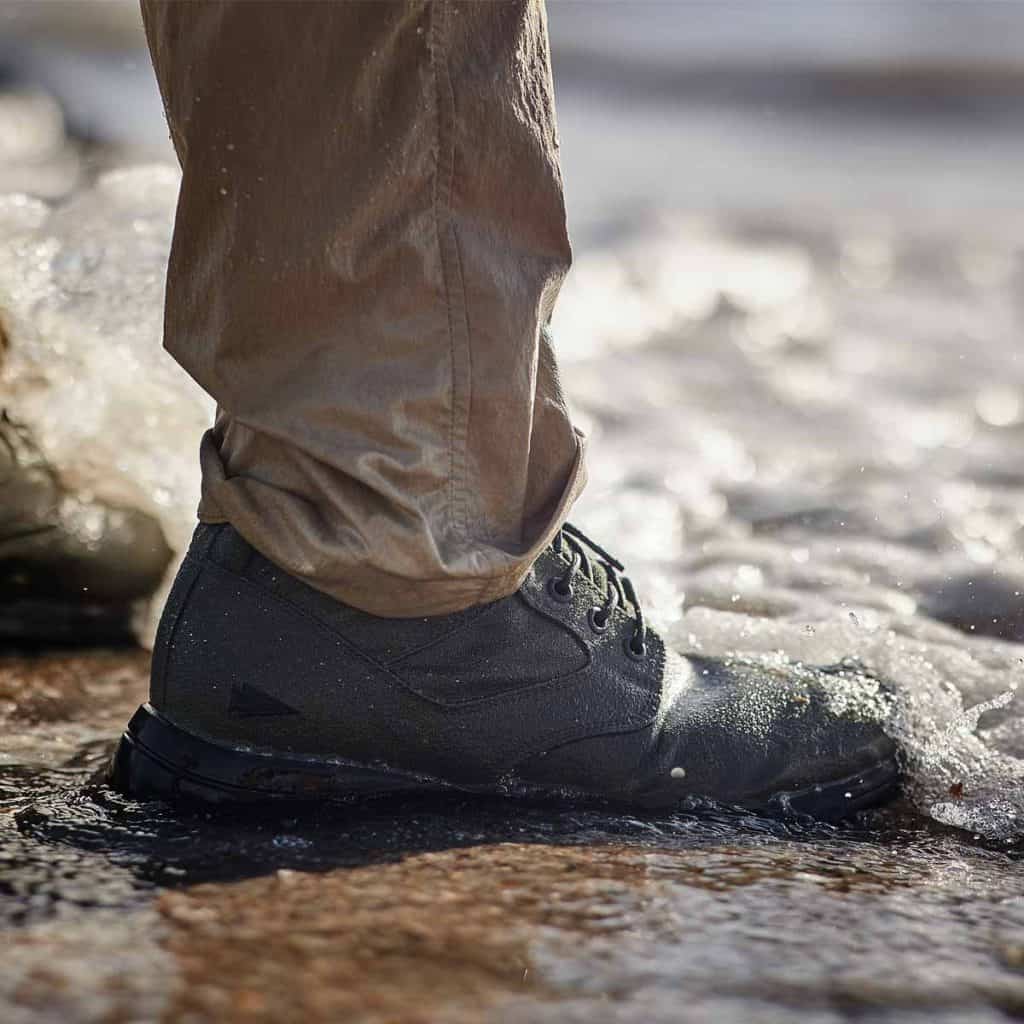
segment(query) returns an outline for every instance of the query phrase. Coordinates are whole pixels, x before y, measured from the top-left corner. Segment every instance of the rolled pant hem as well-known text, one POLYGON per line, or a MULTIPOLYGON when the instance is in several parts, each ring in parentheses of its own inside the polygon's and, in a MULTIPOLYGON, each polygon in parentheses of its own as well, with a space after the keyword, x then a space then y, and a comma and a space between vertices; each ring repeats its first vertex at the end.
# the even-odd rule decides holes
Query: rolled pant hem
POLYGON ((242 505, 237 520, 225 515, 222 508, 212 508, 206 500, 198 515, 200 521, 211 525, 229 523, 258 551, 281 568, 313 587, 346 604, 376 616, 390 618, 412 618, 445 615, 504 598, 517 591, 539 555, 552 541, 586 483, 586 438, 577 429, 574 433, 577 445, 576 455, 565 486, 547 525, 529 549, 499 572, 485 575, 412 578, 392 573, 371 565, 346 565, 344 580, 326 578, 326 573, 308 574, 275 558, 272 548, 273 535, 259 536, 263 532, 255 522, 251 530, 242 505))
MULTIPOLYGON (((349 582, 343 589, 336 587, 315 587, 348 605, 375 616, 390 618, 416 618, 450 614, 477 605, 489 603, 508 596, 518 590, 529 571, 532 562, 511 572, 487 578, 457 579, 411 580, 369 567, 361 569, 359 582, 349 582), (401 593, 395 587, 400 583, 401 593)), ((202 516, 199 521, 209 524, 227 523, 225 519, 202 516)), ((316 580, 304 579, 309 585, 316 586, 316 580)))

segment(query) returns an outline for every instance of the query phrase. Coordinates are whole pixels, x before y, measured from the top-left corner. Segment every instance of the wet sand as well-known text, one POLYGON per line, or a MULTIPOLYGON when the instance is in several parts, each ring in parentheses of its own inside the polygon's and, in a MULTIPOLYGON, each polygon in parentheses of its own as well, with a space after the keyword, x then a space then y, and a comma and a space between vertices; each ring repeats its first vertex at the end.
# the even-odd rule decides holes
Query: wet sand
POLYGON ((727 812, 635 818, 593 809, 518 806, 470 799, 388 802, 283 815, 208 816, 125 802, 96 781, 112 748, 111 736, 145 693, 146 656, 132 651, 0 659, 0 727, 20 739, 0 768, 0 945, 0 1014, 5 1021, 358 1021, 375 1022, 698 1021, 998 1021, 1024 1013, 1024 879, 1019 852, 936 826, 900 805, 838 828, 775 822, 727 812))

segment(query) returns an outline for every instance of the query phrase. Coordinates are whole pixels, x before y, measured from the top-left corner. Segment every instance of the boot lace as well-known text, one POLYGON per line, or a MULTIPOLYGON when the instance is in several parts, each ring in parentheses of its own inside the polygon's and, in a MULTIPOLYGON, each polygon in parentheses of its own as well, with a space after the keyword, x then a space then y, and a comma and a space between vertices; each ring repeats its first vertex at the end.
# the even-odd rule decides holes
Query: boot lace
POLYGON ((573 525, 565 523, 551 545, 553 549, 560 556, 569 558, 569 565, 564 573, 553 580, 551 584, 557 595, 566 599, 572 594, 572 579, 576 573, 581 572, 604 592, 605 603, 591 612, 590 623, 597 630, 604 629, 616 608, 620 607, 632 613, 634 625, 632 636, 626 642, 626 651, 634 658, 643 658, 647 652, 647 628, 643 611, 631 580, 626 576, 624 565, 573 525), (595 573, 595 566, 600 566, 601 573, 595 573))

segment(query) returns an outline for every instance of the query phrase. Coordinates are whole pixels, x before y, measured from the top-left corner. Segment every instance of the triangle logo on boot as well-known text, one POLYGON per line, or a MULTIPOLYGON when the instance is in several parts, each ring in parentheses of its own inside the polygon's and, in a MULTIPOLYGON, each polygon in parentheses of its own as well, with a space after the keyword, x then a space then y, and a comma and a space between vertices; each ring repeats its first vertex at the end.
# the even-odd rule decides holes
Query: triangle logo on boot
POLYGON ((300 714, 298 710, 292 707, 252 685, 235 683, 231 687, 227 712, 229 716, 242 718, 253 717, 267 717, 300 714))

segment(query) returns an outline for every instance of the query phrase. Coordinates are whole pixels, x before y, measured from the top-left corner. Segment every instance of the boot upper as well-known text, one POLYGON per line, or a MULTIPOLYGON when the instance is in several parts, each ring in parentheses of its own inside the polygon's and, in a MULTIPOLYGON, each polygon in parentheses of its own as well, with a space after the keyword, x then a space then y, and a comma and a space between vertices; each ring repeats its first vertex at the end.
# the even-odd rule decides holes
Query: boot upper
POLYGON ((892 753, 893 745, 878 726, 886 702, 879 682, 851 668, 796 673, 753 661, 683 658, 648 629, 637 652, 637 608, 628 600, 607 611, 609 589, 606 571, 576 572, 573 552, 549 549, 538 558, 519 591, 505 599, 446 616, 417 619, 382 619, 341 604, 280 570, 248 545, 230 526, 200 526, 166 607, 154 651, 152 704, 172 721, 199 736, 235 746, 383 766, 436 777, 463 788, 523 787, 598 795, 654 807, 671 805, 690 793, 741 803, 867 766, 892 753))

